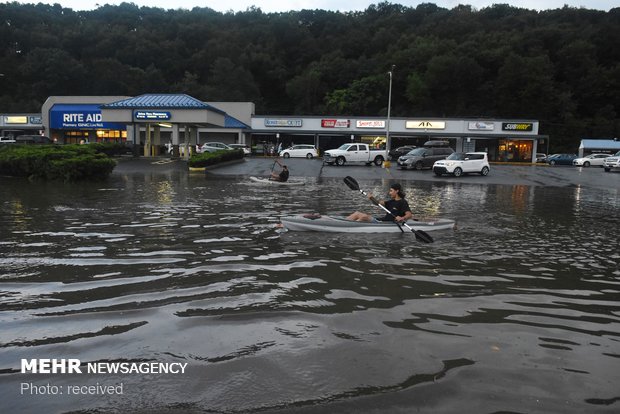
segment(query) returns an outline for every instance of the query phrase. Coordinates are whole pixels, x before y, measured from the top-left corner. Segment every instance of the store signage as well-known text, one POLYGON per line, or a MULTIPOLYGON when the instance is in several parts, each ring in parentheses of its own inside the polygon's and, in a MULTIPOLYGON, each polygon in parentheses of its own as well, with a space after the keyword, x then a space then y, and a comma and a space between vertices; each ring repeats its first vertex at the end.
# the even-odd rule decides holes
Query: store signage
POLYGON ((301 127, 302 125, 302 120, 300 119, 266 119, 265 118, 264 123, 266 127, 301 127))
POLYGON ((487 122, 477 121, 475 122, 469 122, 468 125, 468 129, 471 130, 476 130, 493 131, 494 129, 494 123, 492 122, 487 122))
POLYGON ((49 117, 50 125, 50 129, 99 129, 122 130, 126 129, 125 124, 108 122, 103 122, 101 111, 98 104, 55 104, 50 111, 49 117))
POLYGON ((356 127, 359 128, 385 128, 386 122, 387 121, 381 120, 357 120, 356 123, 356 127))
POLYGON ((171 113, 166 111, 134 111, 134 118, 138 120, 156 121, 167 120, 171 120, 171 113))
POLYGON ((5 116, 4 119, 4 123, 7 124, 27 124, 28 120, 27 116, 5 116))
POLYGON ((102 116, 101 113, 84 112, 80 113, 62 113, 62 128, 103 128, 102 116))
POLYGON ((32 124, 42 124, 42 117, 40 116, 30 116, 29 119, 29 123, 32 124))
POLYGON ((445 129, 445 121, 437 121, 419 120, 414 121, 407 121, 405 127, 408 129, 445 129))
POLYGON ((502 123, 502 129, 503 131, 507 131, 528 132, 533 131, 533 123, 502 123))
POLYGON ((322 119, 321 122, 321 127, 326 128, 348 128, 350 125, 350 121, 347 119, 322 119))

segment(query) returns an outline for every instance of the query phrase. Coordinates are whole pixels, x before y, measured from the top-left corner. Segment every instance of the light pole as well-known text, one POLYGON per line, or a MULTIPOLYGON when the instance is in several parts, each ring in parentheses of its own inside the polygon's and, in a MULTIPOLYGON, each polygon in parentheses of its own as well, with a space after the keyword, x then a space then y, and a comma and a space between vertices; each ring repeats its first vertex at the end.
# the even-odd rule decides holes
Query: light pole
POLYGON ((396 65, 392 65, 390 70, 388 73, 389 77, 389 81, 388 104, 387 111, 386 134, 386 160, 388 155, 391 148, 390 133, 390 119, 391 103, 392 83, 393 71, 396 65))

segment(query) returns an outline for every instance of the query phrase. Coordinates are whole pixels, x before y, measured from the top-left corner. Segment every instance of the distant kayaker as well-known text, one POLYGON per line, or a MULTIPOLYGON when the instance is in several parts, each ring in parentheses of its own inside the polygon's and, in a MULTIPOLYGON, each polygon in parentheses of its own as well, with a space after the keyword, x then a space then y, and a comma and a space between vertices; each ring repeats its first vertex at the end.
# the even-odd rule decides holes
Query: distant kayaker
POLYGON ((271 180, 276 181, 282 182, 286 182, 288 180, 289 176, 289 171, 287 166, 282 164, 277 160, 275 162, 279 165, 280 165, 282 169, 279 173, 272 172, 271 175, 271 180))
MULTIPOLYGON (((388 209, 393 215, 387 213, 382 217, 375 217, 365 213, 357 211, 347 217, 348 220, 357 221, 394 221, 403 222, 413 217, 409 206, 401 187, 400 183, 395 183, 390 186, 389 195, 391 199, 386 201, 380 201, 379 203, 388 209)), ((367 196, 371 200, 375 200, 371 193, 367 196)))

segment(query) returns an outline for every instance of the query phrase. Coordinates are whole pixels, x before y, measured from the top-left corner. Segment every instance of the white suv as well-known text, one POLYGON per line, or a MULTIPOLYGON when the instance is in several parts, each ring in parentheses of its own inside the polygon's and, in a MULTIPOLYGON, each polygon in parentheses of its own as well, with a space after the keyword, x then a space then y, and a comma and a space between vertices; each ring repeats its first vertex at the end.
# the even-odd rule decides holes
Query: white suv
POLYGON ((455 152, 445 159, 436 161, 433 166, 433 172, 438 176, 445 174, 451 174, 458 177, 465 173, 478 173, 484 176, 488 175, 490 168, 488 157, 486 152, 473 152, 463 153, 455 152))
POLYGON ((612 156, 605 158, 603 162, 603 167, 605 171, 605 172, 609 172, 612 168, 615 168, 620 169, 620 151, 617 152, 617 153, 612 156))

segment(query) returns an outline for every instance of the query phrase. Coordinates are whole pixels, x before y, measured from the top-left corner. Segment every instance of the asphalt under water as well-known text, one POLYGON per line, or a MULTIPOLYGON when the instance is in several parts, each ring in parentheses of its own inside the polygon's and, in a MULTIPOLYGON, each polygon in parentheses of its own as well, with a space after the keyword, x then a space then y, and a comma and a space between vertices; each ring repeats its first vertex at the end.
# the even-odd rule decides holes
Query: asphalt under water
MULTIPOLYGON (((106 183, 30 183, 20 179, 0 178, 0 399, 6 412, 390 412, 617 412, 620 408, 620 248, 620 192, 616 189, 511 185, 445 181, 401 181, 416 215, 455 218, 458 230, 433 233, 435 244, 418 243, 412 234, 358 235, 286 232, 276 227, 282 215, 305 213, 344 214, 357 210, 373 212, 374 207, 360 193, 349 190, 338 177, 308 177, 302 187, 267 187, 236 176, 208 176, 174 172, 114 174, 106 183), (21 374, 19 365, 24 358, 76 358, 83 362, 188 363, 185 373, 21 374), (122 394, 66 394, 70 386, 122 385, 122 394), (23 384, 57 386, 64 394, 22 392, 23 384)), ((378 196, 387 192, 390 180, 358 179, 362 188, 378 196)))

